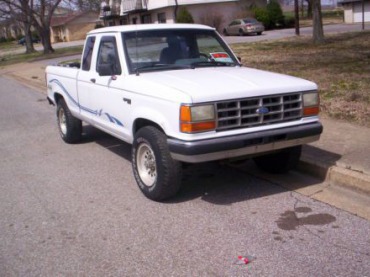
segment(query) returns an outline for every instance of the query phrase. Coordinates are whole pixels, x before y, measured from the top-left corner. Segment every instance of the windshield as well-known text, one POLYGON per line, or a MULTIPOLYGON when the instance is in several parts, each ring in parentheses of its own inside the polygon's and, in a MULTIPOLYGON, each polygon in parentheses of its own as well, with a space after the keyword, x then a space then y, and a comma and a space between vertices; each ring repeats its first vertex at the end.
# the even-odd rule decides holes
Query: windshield
POLYGON ((153 30, 134 32, 123 33, 122 36, 130 74, 150 71, 169 70, 213 66, 234 66, 240 64, 230 50, 213 30, 179 29, 176 30, 171 29, 167 30, 153 30))

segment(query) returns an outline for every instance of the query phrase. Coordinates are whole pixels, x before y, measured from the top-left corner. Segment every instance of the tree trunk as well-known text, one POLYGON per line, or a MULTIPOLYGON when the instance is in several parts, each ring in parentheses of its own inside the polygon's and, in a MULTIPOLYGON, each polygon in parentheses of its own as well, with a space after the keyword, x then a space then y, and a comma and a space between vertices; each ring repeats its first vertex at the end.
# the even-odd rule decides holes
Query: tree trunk
POLYGON ((32 53, 35 52, 32 39, 31 24, 24 22, 25 41, 26 50, 26 54, 32 53))
POLYGON ((320 0, 312 0, 313 21, 313 42, 316 44, 320 44, 324 42, 324 36, 322 20, 321 8, 321 4, 320 0))
MULTIPOLYGON (((313 13, 313 1, 316 1, 314 0, 307 0, 307 18, 312 18, 313 16, 312 11, 313 13)), ((321 3, 320 6, 321 8, 321 3)))
POLYGON ((50 29, 49 27, 45 27, 41 30, 42 34, 42 42, 44 49, 44 54, 50 54, 55 52, 55 51, 52 47, 50 33, 50 29))

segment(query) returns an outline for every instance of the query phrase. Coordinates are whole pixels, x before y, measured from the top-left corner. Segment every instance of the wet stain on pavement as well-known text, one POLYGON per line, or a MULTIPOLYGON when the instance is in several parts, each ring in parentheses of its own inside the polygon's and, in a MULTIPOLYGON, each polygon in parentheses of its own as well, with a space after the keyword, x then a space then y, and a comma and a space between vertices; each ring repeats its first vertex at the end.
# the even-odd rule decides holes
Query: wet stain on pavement
POLYGON ((296 230, 300 226, 311 225, 316 226, 320 226, 329 224, 336 221, 336 217, 329 214, 324 213, 307 215, 308 216, 298 217, 297 212, 303 213, 307 213, 312 211, 310 208, 302 207, 300 208, 296 208, 294 211, 290 210, 284 212, 276 222, 279 228, 287 231, 296 230))
POLYGON ((295 207, 295 212, 300 213, 307 213, 312 212, 312 209, 308 207, 297 207, 296 209, 295 207))

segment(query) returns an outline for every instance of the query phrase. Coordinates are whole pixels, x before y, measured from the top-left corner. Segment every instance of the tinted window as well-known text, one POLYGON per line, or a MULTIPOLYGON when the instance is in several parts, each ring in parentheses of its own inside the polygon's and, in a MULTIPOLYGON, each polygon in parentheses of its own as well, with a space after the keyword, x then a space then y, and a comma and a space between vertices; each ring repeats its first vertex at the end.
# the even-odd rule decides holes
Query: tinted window
POLYGON ((257 23, 257 20, 253 19, 248 19, 250 18, 242 20, 245 22, 243 23, 253 23, 251 24, 257 23))

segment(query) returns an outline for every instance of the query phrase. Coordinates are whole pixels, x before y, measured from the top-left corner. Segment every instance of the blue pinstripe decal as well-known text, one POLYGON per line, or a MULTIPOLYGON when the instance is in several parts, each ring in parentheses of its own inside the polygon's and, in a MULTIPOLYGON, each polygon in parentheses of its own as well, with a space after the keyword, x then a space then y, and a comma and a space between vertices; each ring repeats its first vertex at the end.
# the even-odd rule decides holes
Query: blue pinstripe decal
POLYGON ((54 83, 59 86, 71 101, 74 105, 87 112, 100 117, 102 114, 106 116, 109 120, 111 122, 123 127, 124 126, 121 121, 120 121, 116 118, 105 112, 103 114, 103 110, 101 109, 100 111, 91 109, 83 106, 78 103, 69 93, 59 80, 55 79, 53 79, 48 82, 50 83, 54 83))

